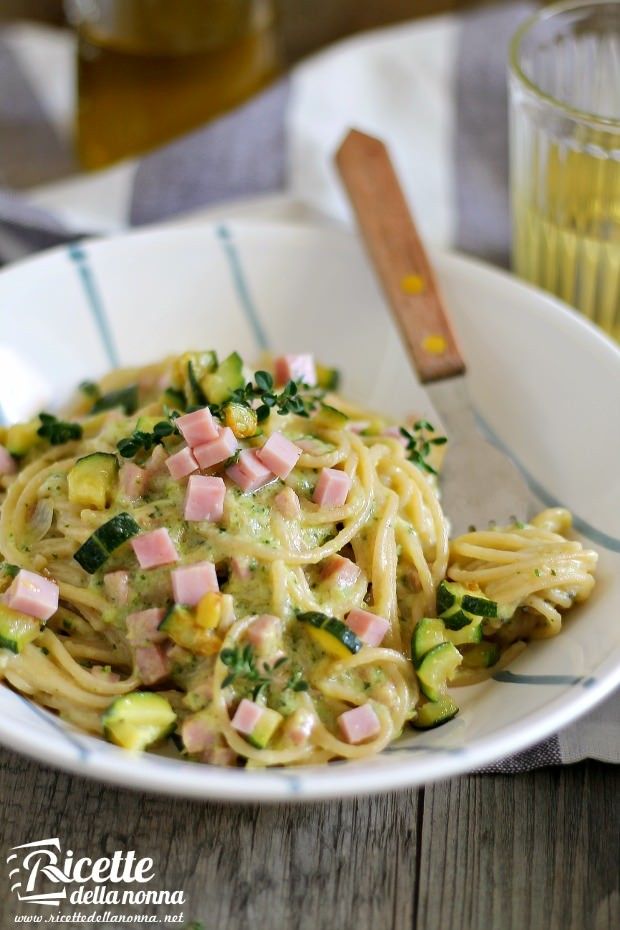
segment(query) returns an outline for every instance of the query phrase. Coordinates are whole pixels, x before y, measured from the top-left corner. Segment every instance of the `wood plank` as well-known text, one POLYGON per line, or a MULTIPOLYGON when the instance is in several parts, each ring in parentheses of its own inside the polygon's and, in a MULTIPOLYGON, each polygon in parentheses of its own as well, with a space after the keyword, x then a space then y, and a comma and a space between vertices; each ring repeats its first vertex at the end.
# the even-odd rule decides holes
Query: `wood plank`
MULTIPOLYGON (((10 847, 27 841, 57 836, 77 854, 98 857, 118 849, 135 849, 138 856, 154 858, 158 888, 183 889, 187 896, 185 920, 202 920, 206 928, 290 930, 315 930, 328 927, 367 930, 411 927, 413 923, 417 844, 417 792, 411 791, 369 799, 298 806, 231 806, 180 801, 108 788, 43 767, 6 751, 0 751, 0 768, 4 810, 0 825, 0 856, 4 862, 10 847)), ((32 913, 32 905, 16 906, 1 890, 0 895, 0 927, 8 927, 16 915, 32 913)), ((171 907, 148 908, 148 913, 163 916, 171 907)), ((120 908, 125 913, 138 913, 140 909, 120 908)))
POLYGON ((417 915, 419 930, 509 930, 585 930, 616 930, 620 925, 620 819, 619 814, 620 768, 589 762, 573 766, 514 776, 472 776, 426 789, 421 846, 419 901, 417 915))

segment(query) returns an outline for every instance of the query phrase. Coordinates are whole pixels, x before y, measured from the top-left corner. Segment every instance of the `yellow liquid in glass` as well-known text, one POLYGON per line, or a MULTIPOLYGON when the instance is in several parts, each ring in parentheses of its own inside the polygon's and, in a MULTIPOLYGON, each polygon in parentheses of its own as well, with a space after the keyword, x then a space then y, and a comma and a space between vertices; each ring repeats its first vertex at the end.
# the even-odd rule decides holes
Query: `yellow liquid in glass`
POLYGON ((113 21, 98 25, 78 24, 78 67, 77 144, 79 159, 86 169, 100 168, 125 157, 147 150, 198 126, 242 101, 270 81, 279 72, 278 54, 269 0, 184 0, 173 3, 168 0, 116 0, 113 21))
POLYGON ((559 296, 620 341, 620 162, 600 149, 601 158, 589 151, 578 151, 550 142, 548 147, 536 150, 526 177, 522 174, 513 192, 513 258, 517 274, 559 296))

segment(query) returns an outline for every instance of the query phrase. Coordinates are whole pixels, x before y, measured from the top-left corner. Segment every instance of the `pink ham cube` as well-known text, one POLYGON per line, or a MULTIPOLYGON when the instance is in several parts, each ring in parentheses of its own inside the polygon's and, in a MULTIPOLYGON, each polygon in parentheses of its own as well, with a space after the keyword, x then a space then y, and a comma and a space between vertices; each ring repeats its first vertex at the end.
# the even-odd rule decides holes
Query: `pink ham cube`
POLYGON ((8 451, 4 446, 0 445, 0 475, 7 475, 14 474, 17 470, 17 466, 15 461, 8 451))
POLYGON ((258 652, 264 654, 268 653, 274 650, 280 639, 282 626, 280 618, 276 616, 264 614, 257 617, 249 626, 247 630, 247 639, 258 652))
POLYGON ((156 567, 178 561, 179 556, 167 528, 160 528, 150 532, 141 534, 131 540, 131 545, 135 553, 141 568, 146 569, 156 567))
POLYGON ((245 698, 240 703, 231 721, 232 728, 245 735, 250 735, 265 712, 263 708, 257 704, 245 698))
POLYGON ((323 468, 313 494, 313 501, 324 508, 333 508, 342 506, 345 502, 351 486, 351 479, 347 473, 341 470, 332 468, 323 468))
POLYGON ((148 645, 148 646, 137 648, 134 655, 136 668, 139 676, 144 684, 154 684, 168 677, 170 670, 170 664, 167 656, 163 648, 157 645, 148 645))
POLYGON ((223 462, 232 456, 238 447, 238 442, 233 432, 229 427, 221 428, 218 427, 218 434, 216 439, 201 445, 193 449, 194 455, 201 469, 206 469, 223 462))
POLYGON ((192 449, 205 443, 217 439, 217 428, 212 415, 209 409, 205 407, 177 418, 175 423, 187 443, 192 449))
POLYGON ((379 733, 381 728, 379 720, 373 708, 368 704, 364 704, 345 712, 338 717, 337 721, 345 741, 351 744, 357 744, 376 737, 379 733))
POLYGON ((103 578, 104 589, 107 596, 117 605, 123 605, 127 604, 129 597, 129 576, 128 572, 122 571, 116 571, 105 574, 103 578))
POLYGON ((195 606, 207 592, 219 592, 219 586, 215 566, 212 562, 204 561, 189 565, 173 570, 171 574, 174 602, 190 606, 195 606))
POLYGON ((252 576, 252 569, 250 565, 250 559, 246 556, 233 556, 231 560, 231 567, 234 577, 242 581, 248 581, 252 576))
POLYGON ((301 515, 301 506, 299 498, 296 492, 291 487, 286 487, 275 496, 274 500, 274 504, 277 510, 287 519, 295 519, 301 515))
POLYGON ((190 753, 195 753, 202 752, 215 746, 218 738, 218 731, 216 727, 215 721, 211 722, 208 717, 202 714, 197 714, 186 719, 183 724, 181 730, 181 736, 186 750, 190 753))
POLYGON ((58 610, 59 594, 59 589, 56 583, 32 571, 21 569, 5 593, 4 601, 9 608, 44 621, 48 620, 58 610))
POLYGON ((349 559, 339 555, 334 555, 323 562, 321 567, 320 576, 322 581, 328 581, 339 586, 345 586, 354 584, 359 578, 361 571, 358 565, 349 559))
POLYGON ((289 380, 300 381, 310 386, 314 386, 317 382, 317 378, 314 360, 312 354, 288 354, 274 359, 274 370, 276 383, 279 385, 285 385, 289 380))
POLYGON ((237 463, 226 470, 226 474, 245 492, 253 491, 257 490, 274 479, 274 475, 260 460, 257 455, 257 451, 253 449, 246 449, 240 453, 239 459, 237 463))
POLYGON ((295 466, 302 452, 294 443, 278 432, 274 432, 257 452, 257 456, 265 466, 281 479, 285 479, 295 466))
POLYGON ((148 480, 148 472, 132 462, 126 462, 121 467, 119 473, 119 484, 121 492, 127 498, 134 499, 142 496, 145 492, 148 480))
POLYGON ((161 608, 151 608, 145 610, 129 614, 126 619, 127 640, 133 645, 138 646, 144 646, 156 643, 163 642, 166 638, 166 634, 158 629, 165 615, 165 610, 161 608))
POLYGON ((388 620, 380 616, 360 608, 355 608, 349 612, 345 620, 346 624, 351 628, 364 643, 370 646, 379 646, 390 628, 390 624, 388 620))
POLYGON ((219 477, 196 475, 192 475, 189 479, 185 499, 184 516, 187 521, 203 521, 218 522, 223 518, 223 508, 226 491, 226 487, 223 479, 219 477))
POLYGON ((190 448, 186 446, 176 453, 167 458, 165 464, 172 478, 179 480, 191 474, 198 469, 198 463, 193 454, 190 448))

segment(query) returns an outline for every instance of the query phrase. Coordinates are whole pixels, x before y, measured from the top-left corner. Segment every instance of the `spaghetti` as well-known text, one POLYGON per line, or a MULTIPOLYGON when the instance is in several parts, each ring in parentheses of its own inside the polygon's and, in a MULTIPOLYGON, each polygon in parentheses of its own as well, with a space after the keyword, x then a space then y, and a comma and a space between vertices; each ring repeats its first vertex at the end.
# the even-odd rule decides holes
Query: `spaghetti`
POLYGON ((256 767, 318 763, 375 754, 399 736, 405 726, 436 726, 459 710, 448 687, 483 680, 512 659, 528 640, 559 634, 562 612, 591 593, 597 554, 566 538, 571 516, 564 510, 545 511, 530 523, 470 532, 450 542, 436 482, 445 440, 423 421, 402 429, 350 405, 333 392, 336 373, 316 367, 309 356, 287 356, 275 361, 275 374, 260 371, 250 377, 235 353, 220 363, 214 353, 189 353, 146 368, 114 372, 97 384, 83 384, 65 422, 46 414, 6 431, 0 539, 4 563, 0 571, 0 672, 8 684, 87 732, 100 734, 129 749, 166 748, 198 762, 256 767), (53 596, 58 599, 45 615, 40 588, 53 596))

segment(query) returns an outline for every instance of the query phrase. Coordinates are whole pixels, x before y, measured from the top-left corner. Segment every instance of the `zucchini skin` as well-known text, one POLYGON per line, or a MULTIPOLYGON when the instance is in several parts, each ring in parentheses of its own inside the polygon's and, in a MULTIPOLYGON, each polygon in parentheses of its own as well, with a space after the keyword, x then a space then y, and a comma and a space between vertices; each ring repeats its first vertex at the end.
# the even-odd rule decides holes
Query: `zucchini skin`
POLYGON ((318 612, 310 611, 297 614, 297 618, 301 623, 306 623, 313 629, 329 635, 342 647, 342 653, 339 649, 334 654, 341 657, 359 652, 363 645, 362 640, 344 623, 336 618, 318 612))
POLYGON ((116 408, 121 406, 127 415, 132 415, 138 409, 139 399, 138 385, 134 384, 124 388, 116 390, 100 396, 95 402, 92 407, 90 413, 94 414, 116 408))
POLYGON ((74 555, 74 559, 91 575, 98 570, 107 560, 109 556, 115 549, 140 532, 140 527, 129 513, 123 512, 113 517, 95 531, 78 549, 74 555))
POLYGON ((446 695, 437 702, 429 702, 418 708, 417 717, 412 721, 412 725, 415 729, 424 730, 432 729, 442 725, 453 719, 459 713, 459 708, 452 698, 446 695))
POLYGON ((418 683, 423 694, 429 701, 436 702, 442 699, 446 693, 447 683, 451 675, 462 662, 462 657, 454 645, 450 643, 443 643, 436 646, 425 655, 417 671, 418 683))
POLYGON ((175 729, 177 717, 169 702, 161 695, 156 693, 135 691, 116 698, 102 715, 101 720, 105 736, 110 741, 126 749, 137 751, 141 751, 169 735, 175 729))
POLYGON ((411 653, 414 664, 416 668, 420 665, 425 655, 435 646, 448 641, 448 638, 444 622, 440 619, 424 617, 420 619, 416 625, 412 634, 411 653))
POLYGON ((12 609, 0 603, 0 649, 6 649, 16 654, 20 653, 24 647, 34 640, 41 630, 41 623, 34 618, 12 609))

